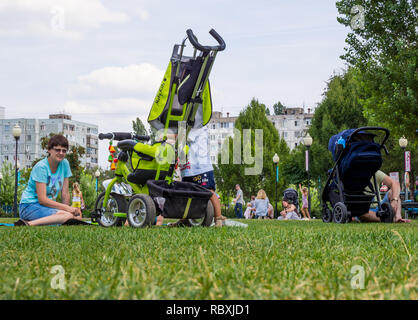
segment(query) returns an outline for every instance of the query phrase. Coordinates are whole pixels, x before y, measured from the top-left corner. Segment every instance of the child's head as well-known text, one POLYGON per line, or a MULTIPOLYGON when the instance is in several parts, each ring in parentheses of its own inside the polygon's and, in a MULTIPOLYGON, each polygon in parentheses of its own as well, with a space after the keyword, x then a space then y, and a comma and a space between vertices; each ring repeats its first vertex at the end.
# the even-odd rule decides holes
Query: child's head
POLYGON ((251 203, 249 203, 251 202, 247 203, 247 207, 252 207, 251 203))
POLYGON ((73 185, 73 191, 76 191, 78 194, 80 191, 80 187, 78 183, 76 182, 74 182, 73 185))
POLYGON ((303 187, 302 192, 305 194, 307 194, 308 190, 306 187, 303 187))

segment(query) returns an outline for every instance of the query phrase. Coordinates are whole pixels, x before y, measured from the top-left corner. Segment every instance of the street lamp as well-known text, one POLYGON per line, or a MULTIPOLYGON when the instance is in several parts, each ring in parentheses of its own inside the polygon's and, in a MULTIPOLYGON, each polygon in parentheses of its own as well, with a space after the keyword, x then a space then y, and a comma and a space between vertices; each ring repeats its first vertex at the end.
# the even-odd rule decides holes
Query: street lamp
POLYGON ((98 192, 98 181, 100 174, 100 172, 98 168, 95 172, 96 182, 96 196, 98 192))
POLYGON ((275 189, 275 207, 274 218, 276 218, 278 213, 277 208, 277 187, 279 180, 279 169, 278 164, 280 159, 276 152, 275 155, 273 157, 273 162, 275 166, 276 172, 275 189))
POLYGON ((405 152, 408 143, 407 139, 403 136, 399 139, 399 144, 402 149, 403 149, 404 157, 404 172, 405 170, 404 179, 405 196, 405 200, 408 200, 408 194, 406 176, 406 150, 405 152))
POLYGON ((307 148, 305 155, 306 160, 305 158, 306 169, 308 176, 308 208, 309 216, 311 216, 311 202, 310 185, 310 181, 309 162, 309 151, 311 144, 312 146, 313 141, 312 137, 311 137, 308 132, 307 135, 303 138, 303 142, 304 144, 307 148))
POLYGON ((15 125, 12 130, 12 133, 16 141, 15 163, 15 184, 14 203, 13 209, 14 215, 14 217, 17 217, 17 194, 18 174, 18 141, 22 132, 22 130, 18 124, 15 124, 15 125))

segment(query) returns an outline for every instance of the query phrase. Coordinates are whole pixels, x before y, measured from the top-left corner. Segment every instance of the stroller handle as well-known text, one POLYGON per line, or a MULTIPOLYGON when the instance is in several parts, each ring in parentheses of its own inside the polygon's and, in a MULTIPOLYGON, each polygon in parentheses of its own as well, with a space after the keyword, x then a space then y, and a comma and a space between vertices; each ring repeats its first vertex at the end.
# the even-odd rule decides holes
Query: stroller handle
POLYGON ((215 51, 221 51, 225 50, 226 46, 225 42, 224 41, 220 35, 213 29, 212 28, 209 32, 211 36, 212 35, 219 44, 218 46, 207 46, 201 45, 191 29, 188 29, 186 32, 187 35, 189 40, 193 46, 194 47, 199 50, 204 52, 215 51))
POLYGON ((347 142, 348 144, 351 140, 351 137, 355 135, 357 133, 361 131, 370 131, 377 130, 384 131, 385 133, 385 135, 381 144, 380 145, 383 150, 384 148, 385 153, 388 154, 388 151, 385 145, 385 143, 389 137, 390 133, 388 129, 387 128, 379 127, 359 127, 361 128, 357 128, 350 136, 350 137, 347 142))
POLYGON ((145 141, 149 141, 150 140, 150 136, 136 135, 138 134, 127 132, 113 132, 111 133, 99 133, 99 134, 98 138, 101 140, 106 139, 110 139, 119 141, 129 139, 133 139, 145 141))

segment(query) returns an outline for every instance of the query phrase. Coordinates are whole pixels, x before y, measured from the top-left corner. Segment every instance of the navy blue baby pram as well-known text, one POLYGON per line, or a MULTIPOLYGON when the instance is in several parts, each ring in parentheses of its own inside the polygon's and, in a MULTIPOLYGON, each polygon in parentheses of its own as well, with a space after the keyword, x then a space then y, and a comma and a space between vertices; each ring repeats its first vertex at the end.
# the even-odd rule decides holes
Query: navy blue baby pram
POLYGON ((389 129, 378 127, 361 127, 363 128, 345 130, 330 138, 328 148, 332 153, 335 164, 333 168, 329 171, 329 175, 322 194, 322 221, 329 222, 345 223, 351 221, 351 217, 361 215, 367 213, 372 203, 378 203, 378 209, 377 216, 384 222, 390 222, 393 218, 393 211, 390 205, 380 205, 379 201, 373 199, 378 199, 379 186, 376 186, 376 180, 375 173, 380 169, 382 162, 381 149, 388 153, 384 144, 387 140, 389 136, 389 129), (385 133, 382 143, 376 143, 373 138, 377 135, 372 132, 382 131, 385 133), (372 191, 367 194, 364 193, 366 186, 372 191), (331 211, 327 203, 331 205, 332 209, 331 211))

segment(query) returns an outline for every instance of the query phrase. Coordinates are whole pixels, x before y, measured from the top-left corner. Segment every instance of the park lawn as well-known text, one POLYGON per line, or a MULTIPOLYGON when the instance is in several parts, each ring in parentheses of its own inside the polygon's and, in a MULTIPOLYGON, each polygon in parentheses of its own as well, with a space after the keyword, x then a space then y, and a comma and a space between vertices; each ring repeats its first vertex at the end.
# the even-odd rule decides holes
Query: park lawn
MULTIPOLYGON (((218 299, 386 299, 417 299, 417 220, 409 224, 326 224, 319 221, 272 221, 240 220, 248 224, 248 228, 233 227, 215 228, 178 228, 156 227, 144 229, 136 229, 125 227, 107 229, 95 226, 0 227, 0 299, 218 299), (64 268, 65 289, 52 289, 51 284, 59 283, 51 271, 56 264, 64 268), (364 289, 358 288, 361 283, 362 270, 364 270, 364 289)), ((4 219, 0 222, 11 222, 4 219)))

